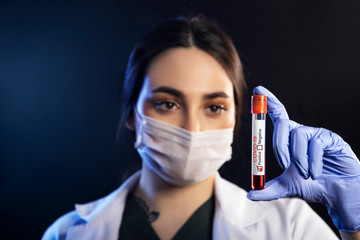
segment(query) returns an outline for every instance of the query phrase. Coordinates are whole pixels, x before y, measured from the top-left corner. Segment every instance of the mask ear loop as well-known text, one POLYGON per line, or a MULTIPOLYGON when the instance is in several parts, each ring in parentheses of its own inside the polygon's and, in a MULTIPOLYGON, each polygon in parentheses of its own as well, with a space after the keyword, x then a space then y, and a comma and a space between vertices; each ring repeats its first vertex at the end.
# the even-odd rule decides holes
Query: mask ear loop
POLYGON ((140 120, 139 129, 136 130, 136 140, 134 146, 135 148, 139 148, 141 145, 143 139, 142 134, 143 136, 143 127, 146 123, 146 120, 142 118, 142 117, 137 110, 135 106, 134 109, 135 117, 135 121, 136 123, 136 119, 140 120))

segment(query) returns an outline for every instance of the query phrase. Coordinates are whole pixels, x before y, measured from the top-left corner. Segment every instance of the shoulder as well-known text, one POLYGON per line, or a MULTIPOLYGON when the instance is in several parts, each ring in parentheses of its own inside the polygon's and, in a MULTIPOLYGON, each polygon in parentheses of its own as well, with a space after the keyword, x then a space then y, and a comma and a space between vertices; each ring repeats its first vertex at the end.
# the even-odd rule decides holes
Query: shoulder
POLYGON ((272 231, 276 235, 283 236, 283 239, 339 239, 332 230, 322 218, 310 207, 306 201, 298 198, 282 198, 277 200, 267 201, 262 201, 263 206, 267 209, 267 214, 263 219, 261 225, 261 229, 266 232, 272 231))
POLYGON ((247 191, 228 181, 222 178, 218 175, 216 181, 215 192, 217 200, 217 210, 219 219, 225 221, 230 225, 232 229, 242 229, 249 234, 250 238, 265 239, 330 239, 338 239, 330 228, 320 217, 304 200, 296 198, 283 198, 271 201, 252 201, 247 198, 247 191))
POLYGON ((134 186, 138 180, 140 173, 138 172, 133 175, 117 189, 106 196, 97 200, 84 204, 75 204, 75 210, 72 211, 60 217, 46 230, 42 238, 44 240, 56 240, 65 239, 68 237, 68 233, 72 232, 76 229, 80 229, 84 235, 86 233, 82 231, 87 231, 91 229, 93 236, 104 233, 108 236, 115 233, 120 222, 127 194, 134 186))
POLYGON ((100 224, 102 224, 111 218, 112 214, 109 214, 109 211, 116 210, 117 206, 121 205, 118 197, 120 188, 116 190, 104 197, 88 203, 82 204, 75 204, 75 209, 65 214, 56 220, 45 232, 41 240, 58 240, 67 239, 70 232, 77 228, 92 230, 100 224), (85 224, 88 227, 84 228, 85 224))
POLYGON ((62 216, 55 221, 45 232, 42 238, 42 240, 56 240, 65 239, 67 232, 70 227, 82 224, 85 222, 78 214, 75 210, 72 211, 67 213, 62 216))

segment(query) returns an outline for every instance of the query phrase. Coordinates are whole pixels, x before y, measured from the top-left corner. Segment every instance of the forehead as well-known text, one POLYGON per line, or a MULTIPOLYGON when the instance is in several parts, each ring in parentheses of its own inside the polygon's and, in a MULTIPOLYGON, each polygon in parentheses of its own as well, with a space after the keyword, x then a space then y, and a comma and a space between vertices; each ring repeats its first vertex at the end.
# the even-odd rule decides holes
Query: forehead
POLYGON ((233 96, 233 85, 225 70, 216 59, 204 51, 194 47, 190 48, 175 48, 167 51, 161 54, 154 59, 149 66, 145 78, 144 85, 152 89, 161 86, 170 86, 184 92, 209 92, 222 91, 227 92, 229 96, 233 96))

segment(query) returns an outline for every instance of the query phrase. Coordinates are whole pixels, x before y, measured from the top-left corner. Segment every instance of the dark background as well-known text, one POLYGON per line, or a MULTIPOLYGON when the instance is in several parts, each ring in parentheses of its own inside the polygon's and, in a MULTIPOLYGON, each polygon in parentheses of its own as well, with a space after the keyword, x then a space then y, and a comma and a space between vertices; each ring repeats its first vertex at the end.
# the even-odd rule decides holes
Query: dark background
MULTIPOLYGON (((121 82, 121 71, 134 44, 149 27, 160 20, 182 14, 201 12, 218 23, 233 39, 245 67, 248 89, 247 100, 253 87, 260 84, 270 89, 286 106, 291 119, 306 125, 325 127, 341 135, 352 147, 355 153, 359 156, 360 146, 358 136, 359 109, 358 82, 360 78, 360 1, 257 1, 249 0, 193 1, 187 0, 165 1, 154 0, 132 1, 0 1, 0 165, 1 239, 39 239, 44 231, 56 218, 73 209, 73 204, 87 202, 103 196, 114 190, 121 183, 126 159, 137 158, 132 141, 115 142, 117 128, 121 82)), ((250 116, 248 100, 244 109, 242 126, 234 150, 233 159, 220 170, 223 176, 245 189, 250 190, 250 116)), ((269 119, 267 131, 267 180, 272 179, 281 173, 271 149, 272 124, 269 119)), ((332 226, 325 207, 319 204, 311 204, 324 218, 332 226)))

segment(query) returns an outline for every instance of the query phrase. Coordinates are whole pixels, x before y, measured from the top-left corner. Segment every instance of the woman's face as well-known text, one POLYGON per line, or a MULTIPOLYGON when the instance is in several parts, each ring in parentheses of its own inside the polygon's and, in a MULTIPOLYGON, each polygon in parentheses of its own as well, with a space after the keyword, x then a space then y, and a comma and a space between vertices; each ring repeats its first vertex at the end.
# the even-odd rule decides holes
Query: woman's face
POLYGON ((231 128, 235 127, 235 105, 233 84, 220 64, 209 54, 197 48, 194 47, 190 48, 175 48, 161 54, 154 59, 148 68, 136 107, 139 113, 185 129, 192 132, 196 132, 208 130, 231 128))

